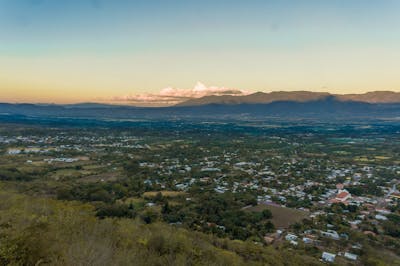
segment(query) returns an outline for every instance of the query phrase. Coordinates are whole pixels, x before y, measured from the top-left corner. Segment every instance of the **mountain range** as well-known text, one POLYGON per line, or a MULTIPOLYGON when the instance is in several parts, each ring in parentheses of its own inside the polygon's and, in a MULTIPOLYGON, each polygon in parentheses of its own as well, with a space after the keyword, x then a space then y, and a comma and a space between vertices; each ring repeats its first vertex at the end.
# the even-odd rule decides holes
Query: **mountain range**
POLYGON ((265 93, 259 92, 244 96, 209 96, 190 100, 174 106, 164 107, 139 107, 123 105, 113 105, 93 103, 84 103, 64 105, 50 104, 20 104, 0 103, 0 118, 8 121, 10 117, 21 117, 37 119, 69 118, 76 119, 134 120, 141 119, 198 119, 202 120, 219 119, 239 119, 243 120, 277 118, 290 119, 297 119, 301 118, 330 120, 335 119, 393 119, 398 120, 400 116, 400 93, 390 92, 373 92, 362 94, 355 94, 339 95, 324 93, 301 91, 295 92, 279 92, 265 93))
POLYGON ((266 104, 278 101, 286 101, 303 102, 320 100, 329 97, 333 97, 340 101, 354 101, 370 103, 400 103, 400 93, 389 91, 379 91, 369 92, 362 94, 332 94, 325 92, 295 91, 289 92, 281 91, 267 93, 257 92, 252 94, 241 96, 224 95, 218 96, 214 95, 191 99, 178 104, 176 106, 195 106, 211 104, 266 104))

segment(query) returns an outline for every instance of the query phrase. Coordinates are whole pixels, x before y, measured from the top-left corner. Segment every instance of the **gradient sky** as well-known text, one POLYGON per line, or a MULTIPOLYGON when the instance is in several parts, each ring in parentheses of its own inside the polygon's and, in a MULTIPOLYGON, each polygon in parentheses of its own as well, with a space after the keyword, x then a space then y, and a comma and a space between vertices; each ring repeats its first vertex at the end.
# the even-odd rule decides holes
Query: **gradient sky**
POLYGON ((303 0, 281 1, 259 0, 141 0, 0 0, 0 101, 17 102, 73 102, 107 100, 122 96, 157 92, 166 87, 192 88, 198 80, 210 85, 255 91, 296 90, 327 91, 335 93, 357 93, 376 90, 387 90, 400 91, 400 1, 394 0, 303 0))

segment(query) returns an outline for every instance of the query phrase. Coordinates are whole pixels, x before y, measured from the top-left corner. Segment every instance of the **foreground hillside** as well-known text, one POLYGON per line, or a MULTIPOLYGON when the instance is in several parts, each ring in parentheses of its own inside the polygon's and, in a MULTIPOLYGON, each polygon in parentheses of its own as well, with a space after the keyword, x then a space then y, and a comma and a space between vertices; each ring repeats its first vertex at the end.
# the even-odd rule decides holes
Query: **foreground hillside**
POLYGON ((292 253, 288 251, 278 251, 270 247, 262 247, 249 242, 235 241, 221 239, 195 232, 190 232, 159 223, 146 225, 136 220, 124 219, 97 219, 91 206, 73 202, 65 202, 44 198, 35 198, 2 190, 0 196, 0 265, 319 265, 318 260, 310 257, 292 253))

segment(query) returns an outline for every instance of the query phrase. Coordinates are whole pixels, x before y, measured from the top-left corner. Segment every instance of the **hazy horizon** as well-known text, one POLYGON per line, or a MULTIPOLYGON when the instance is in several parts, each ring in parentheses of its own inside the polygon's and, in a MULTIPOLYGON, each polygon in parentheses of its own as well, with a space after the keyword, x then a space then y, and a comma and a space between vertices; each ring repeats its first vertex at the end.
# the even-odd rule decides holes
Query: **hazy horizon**
MULTIPOLYGON (((400 94, 400 92, 390 91, 370 91, 363 93, 351 93, 347 94, 333 93, 326 91, 284 91, 280 90, 270 92, 241 90, 233 91, 227 88, 223 88, 211 87, 205 91, 195 91, 200 86, 206 86, 199 81, 193 90, 184 90, 174 89, 173 94, 168 90, 172 88, 166 88, 159 94, 133 95, 128 95, 121 98, 109 99, 111 100, 98 99, 86 101, 79 101, 62 103, 52 102, 17 101, 0 101, 0 103, 21 104, 56 105, 94 104, 117 105, 122 105, 140 107, 170 107, 181 104, 188 101, 210 96, 218 96, 222 97, 227 96, 245 96, 260 93, 264 93, 268 94, 273 93, 286 93, 309 92, 322 94, 326 94, 339 97, 338 100, 353 100, 350 98, 344 99, 339 96, 359 95, 364 95, 376 93, 396 93, 400 94), (169 92, 169 96, 163 96, 163 91, 169 92), (180 94, 184 96, 176 96, 180 94)), ((381 100, 377 100, 377 103, 382 102, 390 103, 389 96, 385 95, 381 100)), ((374 98, 361 100, 364 101, 373 103, 374 98)), ((355 101, 360 101, 360 99, 352 99, 355 101)), ((397 100, 393 98, 393 102, 397 102, 397 100)))

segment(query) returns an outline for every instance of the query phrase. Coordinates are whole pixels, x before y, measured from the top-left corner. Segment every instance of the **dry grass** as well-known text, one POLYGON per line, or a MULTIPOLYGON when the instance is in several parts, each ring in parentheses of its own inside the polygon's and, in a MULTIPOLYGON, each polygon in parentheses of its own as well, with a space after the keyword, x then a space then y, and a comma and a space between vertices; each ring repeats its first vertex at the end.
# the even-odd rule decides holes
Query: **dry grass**
POLYGON ((287 228, 292 224, 299 222, 309 216, 309 213, 305 211, 289 208, 283 207, 264 204, 261 204, 247 209, 245 210, 250 211, 260 212, 268 208, 271 212, 273 217, 272 216, 271 222, 278 228, 287 228))
POLYGON ((162 196, 167 197, 176 197, 184 195, 186 195, 186 193, 181 191, 150 191, 152 192, 147 192, 143 193, 143 197, 145 197, 149 198, 154 197, 160 192, 161 192, 162 196))

